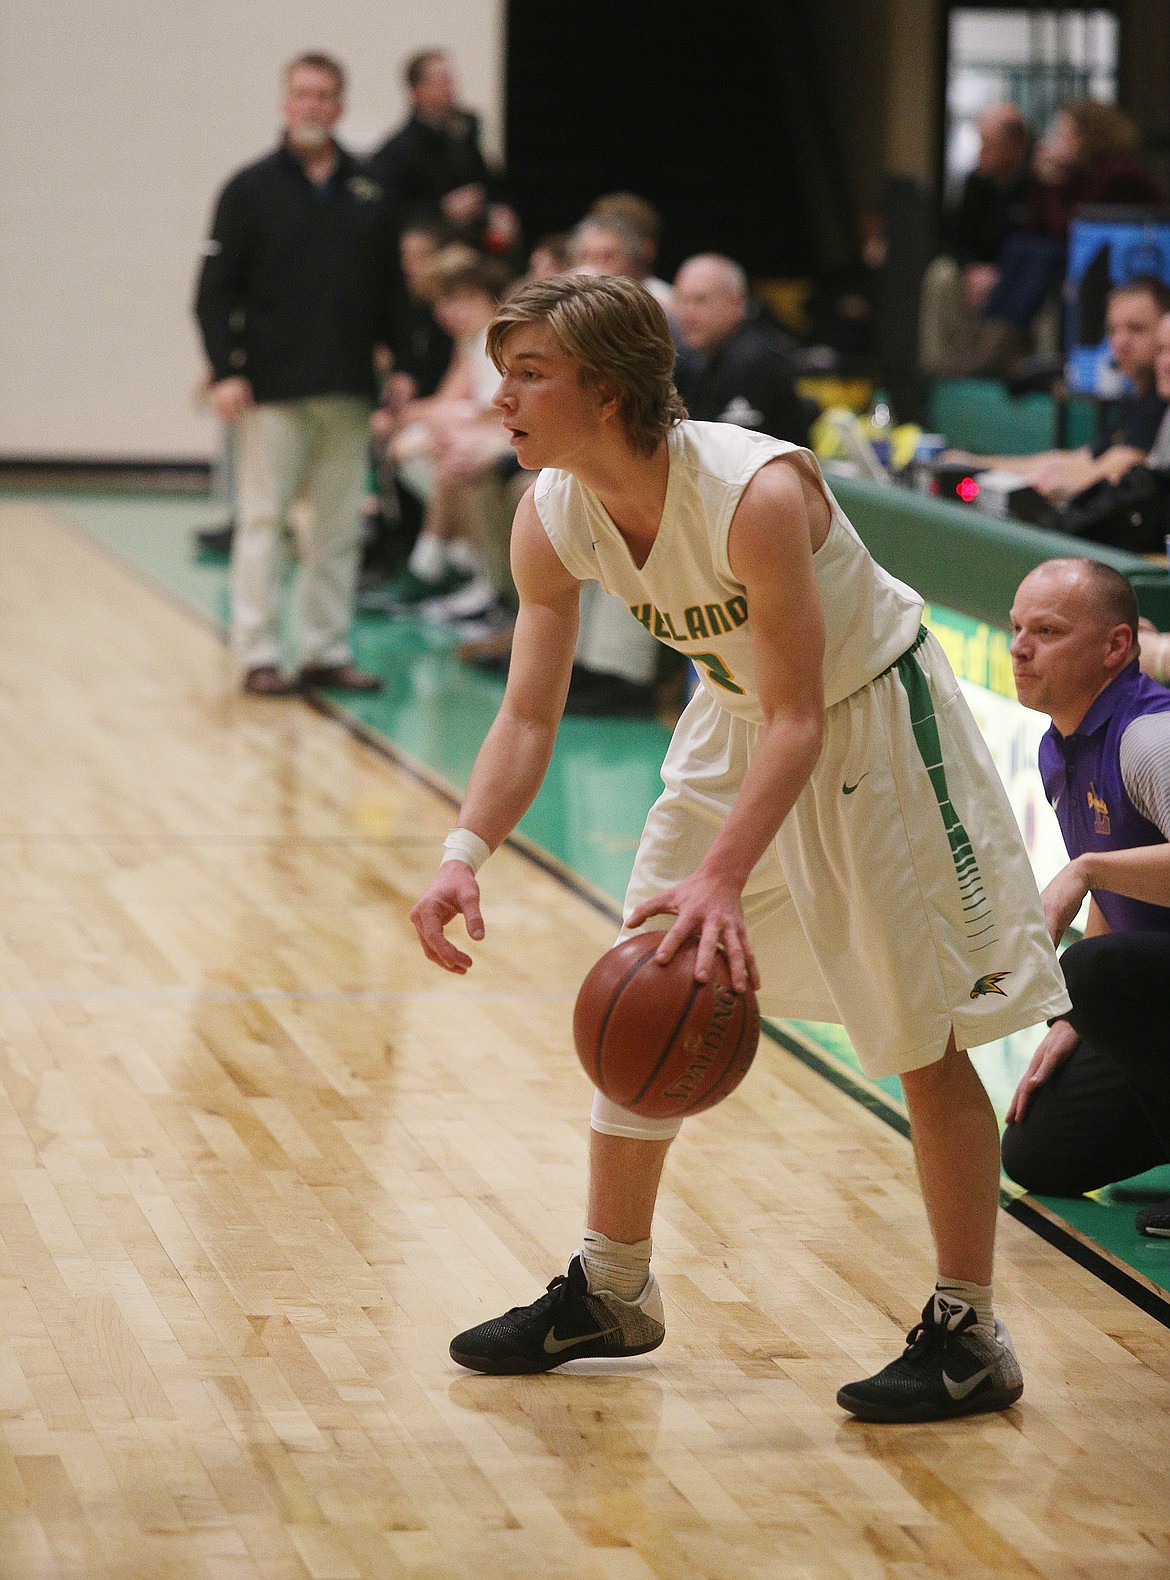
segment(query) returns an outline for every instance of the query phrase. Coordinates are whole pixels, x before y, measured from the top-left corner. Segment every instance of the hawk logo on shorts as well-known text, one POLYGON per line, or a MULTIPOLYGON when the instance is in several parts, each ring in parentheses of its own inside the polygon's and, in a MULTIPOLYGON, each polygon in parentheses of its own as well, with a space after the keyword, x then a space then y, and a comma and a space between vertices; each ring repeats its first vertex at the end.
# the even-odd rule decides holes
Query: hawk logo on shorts
POLYGON ((1007 996, 1004 990, 998 984, 1012 973, 1008 971, 999 971, 984 975, 977 979, 969 995, 973 1001, 981 996, 996 994, 1002 996, 1007 996))

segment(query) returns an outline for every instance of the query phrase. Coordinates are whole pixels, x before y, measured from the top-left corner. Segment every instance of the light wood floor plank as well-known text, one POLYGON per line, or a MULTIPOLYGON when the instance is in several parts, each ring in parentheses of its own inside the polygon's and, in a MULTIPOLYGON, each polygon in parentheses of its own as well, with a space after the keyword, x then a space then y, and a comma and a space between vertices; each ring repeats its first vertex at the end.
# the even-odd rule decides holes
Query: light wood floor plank
POLYGON ((612 923, 515 852, 502 852, 483 873, 489 933, 468 979, 445 979, 417 954, 407 916, 452 818, 448 804, 327 719, 299 705, 243 700, 218 642, 42 509, 0 506, 0 623, 7 637, 0 714, 6 761, 0 844, 0 1577, 180 1580, 529 1579, 532 1575, 612 1580, 924 1580, 939 1576, 1143 1580, 1170 1575, 1170 1332, 1013 1220, 1003 1219, 998 1289, 1028 1376, 1023 1405, 1002 1417, 892 1430, 847 1423, 832 1402, 837 1385, 888 1360, 925 1299, 932 1261, 907 1142, 804 1066, 771 1046, 736 1096, 687 1130, 671 1158, 655 1241, 670 1326, 665 1347, 620 1369, 587 1363, 554 1378, 487 1379, 460 1373, 445 1352, 452 1331, 538 1292, 577 1242, 589 1091, 568 1050, 572 997, 586 965, 611 942, 612 923))

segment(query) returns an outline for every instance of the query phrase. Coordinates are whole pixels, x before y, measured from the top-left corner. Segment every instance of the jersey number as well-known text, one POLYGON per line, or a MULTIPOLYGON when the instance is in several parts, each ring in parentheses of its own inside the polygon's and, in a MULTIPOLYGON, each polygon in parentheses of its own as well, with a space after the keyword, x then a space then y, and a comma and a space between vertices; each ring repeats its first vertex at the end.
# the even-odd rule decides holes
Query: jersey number
POLYGON ((732 674, 718 655, 714 653, 693 653, 688 655, 694 663, 703 665, 713 683, 735 694, 744 695, 743 688, 736 683, 732 674))

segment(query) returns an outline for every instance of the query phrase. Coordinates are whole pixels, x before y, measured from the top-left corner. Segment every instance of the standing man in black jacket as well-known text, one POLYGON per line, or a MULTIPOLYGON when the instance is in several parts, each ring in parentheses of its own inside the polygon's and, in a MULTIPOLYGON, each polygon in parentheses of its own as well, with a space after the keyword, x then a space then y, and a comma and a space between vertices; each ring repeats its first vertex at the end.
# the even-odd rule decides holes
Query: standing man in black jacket
POLYGON ((406 63, 404 76, 412 107, 409 118, 370 159, 371 169, 408 217, 426 214, 442 218, 456 238, 495 254, 507 253, 518 239, 516 214, 505 204, 488 201, 492 177, 480 147, 479 117, 459 105, 457 83, 448 55, 438 48, 420 51, 406 63))
POLYGON ((245 671, 244 689, 254 694, 283 697, 297 688, 281 671, 278 632, 282 529, 295 496, 307 486, 314 506, 312 525, 301 548, 298 618, 302 682, 361 691, 378 690, 379 680, 355 667, 348 638, 360 552, 361 504, 367 465, 367 427, 375 393, 374 348, 390 343, 392 316, 400 285, 394 216, 380 186, 332 136, 343 108, 344 70, 333 58, 315 53, 300 55, 285 71, 282 141, 275 151, 233 175, 219 196, 199 283, 196 310, 213 376, 209 397, 220 418, 238 428, 238 521, 232 556, 232 639, 245 671))

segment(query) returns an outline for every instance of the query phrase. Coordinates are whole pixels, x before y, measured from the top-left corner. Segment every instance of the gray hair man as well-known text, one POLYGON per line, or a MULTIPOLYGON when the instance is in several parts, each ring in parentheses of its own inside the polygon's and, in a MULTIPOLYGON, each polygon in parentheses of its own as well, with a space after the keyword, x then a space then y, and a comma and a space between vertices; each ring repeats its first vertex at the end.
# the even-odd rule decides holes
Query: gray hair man
POLYGON ((674 295, 675 316, 683 344, 675 381, 693 419, 728 422, 803 445, 816 408, 797 394, 794 385, 794 341, 760 311, 750 297, 746 273, 736 261, 718 254, 701 254, 686 261, 677 272, 674 295))

